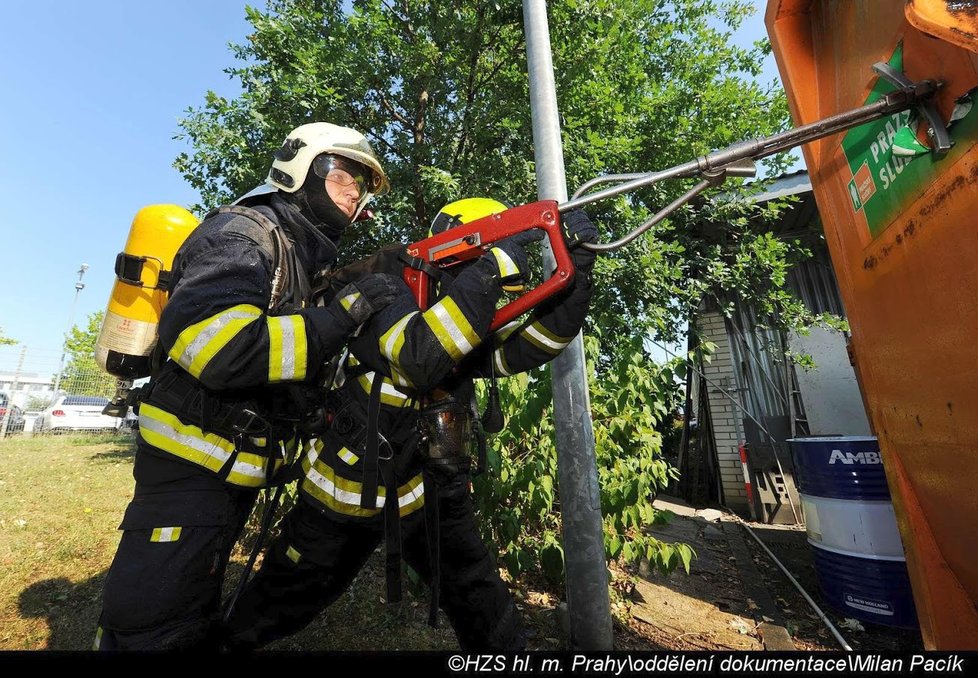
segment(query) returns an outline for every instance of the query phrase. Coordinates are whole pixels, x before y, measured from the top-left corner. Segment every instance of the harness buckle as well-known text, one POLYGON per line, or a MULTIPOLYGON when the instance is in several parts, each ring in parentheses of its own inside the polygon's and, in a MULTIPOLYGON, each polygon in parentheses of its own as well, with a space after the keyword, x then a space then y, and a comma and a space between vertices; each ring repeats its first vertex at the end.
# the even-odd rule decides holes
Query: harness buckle
POLYGON ((235 421, 231 423, 231 428, 240 433, 248 435, 271 431, 271 423, 257 412, 249 408, 243 408, 236 416, 235 421), (262 426, 258 428, 253 426, 257 422, 262 426))

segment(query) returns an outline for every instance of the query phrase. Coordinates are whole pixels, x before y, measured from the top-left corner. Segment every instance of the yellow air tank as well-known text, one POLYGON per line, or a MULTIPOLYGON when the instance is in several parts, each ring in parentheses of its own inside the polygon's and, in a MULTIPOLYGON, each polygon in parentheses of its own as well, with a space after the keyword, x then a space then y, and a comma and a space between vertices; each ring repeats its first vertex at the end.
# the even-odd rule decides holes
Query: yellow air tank
POLYGON ((167 283, 175 254, 187 237, 198 224, 198 220, 187 210, 177 205, 159 204, 143 207, 135 216, 123 251, 117 257, 115 268, 117 278, 110 297, 103 324, 96 347, 96 361, 108 373, 122 380, 131 380, 150 376, 151 354, 156 344, 158 323, 167 298, 167 283))

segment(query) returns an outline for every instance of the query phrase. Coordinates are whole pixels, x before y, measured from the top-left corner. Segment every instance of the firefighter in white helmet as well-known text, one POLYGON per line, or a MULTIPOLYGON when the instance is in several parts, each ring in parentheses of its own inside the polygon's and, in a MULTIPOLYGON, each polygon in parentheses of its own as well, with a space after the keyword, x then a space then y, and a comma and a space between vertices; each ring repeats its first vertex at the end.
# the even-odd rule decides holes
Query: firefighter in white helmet
POLYGON ((121 525, 123 536, 105 582, 96 646, 107 649, 188 649, 212 646, 222 584, 229 555, 261 487, 273 484, 306 425, 316 417, 316 386, 325 379, 329 363, 363 323, 388 304, 405 285, 393 275, 377 273, 358 279, 324 306, 311 303, 315 276, 335 263, 338 240, 372 197, 388 190, 388 179, 365 137, 355 130, 317 121, 294 129, 276 153, 265 185, 231 206, 212 211, 182 245, 173 264, 169 298, 159 322, 159 365, 139 403, 139 437, 134 468, 135 492, 121 525))

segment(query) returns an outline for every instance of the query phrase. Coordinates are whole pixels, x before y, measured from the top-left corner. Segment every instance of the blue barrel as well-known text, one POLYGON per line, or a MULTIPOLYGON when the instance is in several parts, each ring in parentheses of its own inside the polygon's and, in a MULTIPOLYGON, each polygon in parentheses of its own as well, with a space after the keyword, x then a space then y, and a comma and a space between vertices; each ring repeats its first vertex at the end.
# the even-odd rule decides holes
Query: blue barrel
POLYGON ((917 621, 905 559, 876 438, 865 436, 833 436, 789 439, 795 477, 801 499, 809 543, 813 548, 815 571, 823 595, 827 602, 846 616, 873 623, 906 628, 917 628, 917 621))

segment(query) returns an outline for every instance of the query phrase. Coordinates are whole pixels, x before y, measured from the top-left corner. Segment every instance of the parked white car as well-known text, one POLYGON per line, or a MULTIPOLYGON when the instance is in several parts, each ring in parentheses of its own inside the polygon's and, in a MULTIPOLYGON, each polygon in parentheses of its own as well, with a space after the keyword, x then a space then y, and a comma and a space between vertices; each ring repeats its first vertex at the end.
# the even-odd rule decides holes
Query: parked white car
POLYGON ((35 422, 34 427, 34 433, 60 432, 84 430, 88 431, 97 430, 113 431, 119 429, 121 418, 103 415, 102 410, 109 402, 107 398, 96 396, 64 395, 58 397, 54 404, 42 412, 35 422))

